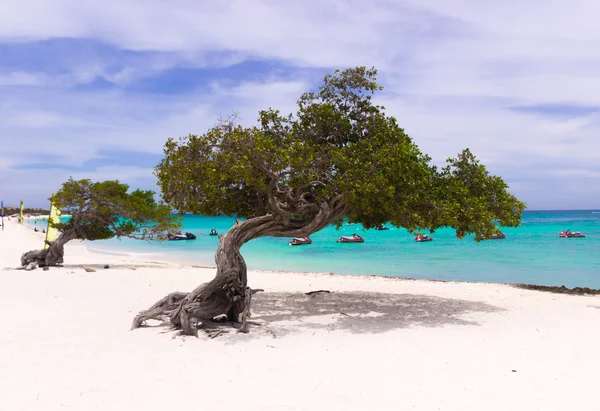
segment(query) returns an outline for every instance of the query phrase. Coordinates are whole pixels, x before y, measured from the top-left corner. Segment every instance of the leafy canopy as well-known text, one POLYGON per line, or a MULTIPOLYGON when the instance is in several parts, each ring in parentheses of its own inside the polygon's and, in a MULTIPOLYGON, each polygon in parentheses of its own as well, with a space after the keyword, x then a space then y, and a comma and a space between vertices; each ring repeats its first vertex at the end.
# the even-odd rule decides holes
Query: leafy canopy
POLYGON ((75 230, 78 239, 95 240, 107 239, 117 237, 164 239, 167 233, 180 227, 180 218, 171 215, 170 207, 156 202, 153 191, 136 190, 129 193, 129 186, 115 181, 92 182, 88 179, 76 180, 70 179, 50 198, 64 213, 72 215, 68 221, 55 224, 60 231, 75 230))
MULTIPOLYGON (((455 228, 458 238, 474 232, 478 241, 497 231, 496 222, 506 227, 519 225, 524 204, 509 193, 507 184, 499 177, 490 175, 469 150, 465 150, 440 169, 431 164, 431 158, 422 153, 393 117, 385 115, 384 107, 373 104, 372 95, 383 88, 376 82, 376 70, 359 67, 325 76, 322 86, 316 91, 303 94, 298 101, 296 115, 281 115, 279 111, 272 109, 259 112, 258 125, 243 128, 232 118, 220 122, 202 135, 188 135, 177 140, 169 139, 165 146, 163 159, 155 170, 165 200, 177 210, 207 215, 236 215, 245 219, 269 214, 281 216, 282 222, 309 218, 334 201, 344 201, 343 216, 368 228, 388 222, 411 231, 432 230, 446 226, 455 228)), ((333 222, 341 225, 341 218, 338 214, 333 222)))

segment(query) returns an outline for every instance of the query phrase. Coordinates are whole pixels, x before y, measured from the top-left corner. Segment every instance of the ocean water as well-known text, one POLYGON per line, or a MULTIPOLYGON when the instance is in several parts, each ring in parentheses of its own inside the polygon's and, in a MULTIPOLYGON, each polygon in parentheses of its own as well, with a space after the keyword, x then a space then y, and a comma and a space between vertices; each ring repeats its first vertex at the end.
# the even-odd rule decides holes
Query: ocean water
MULTIPOLYGON (((339 230, 329 227, 311 236, 313 244, 301 246, 288 246, 289 238, 260 238, 247 243, 241 250, 249 269, 339 273, 344 274, 366 274, 426 279, 558 285, 600 288, 600 211, 526 211, 519 228, 502 228, 507 238, 476 243, 471 236, 459 241, 451 228, 436 231, 431 242, 417 243, 406 230, 393 227, 386 231, 365 230, 359 225, 345 225, 339 230), (364 237, 365 243, 351 244, 335 243, 340 236, 357 233, 364 237), (558 238, 559 232, 566 229, 583 232, 587 238, 558 238)), ((214 256, 219 238, 207 235, 212 227, 223 235, 233 224, 236 219, 224 217, 185 216, 183 231, 189 231, 197 235, 197 239, 190 241, 150 242, 127 239, 88 242, 88 248, 97 252, 142 256, 154 260, 163 260, 202 265, 214 265, 214 256)))

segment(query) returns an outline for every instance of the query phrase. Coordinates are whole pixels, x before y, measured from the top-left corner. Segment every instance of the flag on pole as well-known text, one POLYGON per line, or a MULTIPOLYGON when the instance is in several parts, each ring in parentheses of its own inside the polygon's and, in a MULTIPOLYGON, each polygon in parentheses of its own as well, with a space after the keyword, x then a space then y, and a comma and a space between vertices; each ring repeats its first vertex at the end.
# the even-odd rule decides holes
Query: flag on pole
POLYGON ((23 216, 24 204, 22 200, 21 199, 20 206, 19 222, 22 226, 23 224, 23 216))
POLYGON ((48 242, 51 242, 56 240, 58 232, 57 228, 53 225, 60 222, 61 210, 56 206, 51 197, 51 202, 49 215, 48 220, 48 225, 46 231, 45 243, 44 247, 45 249, 49 248, 48 242))

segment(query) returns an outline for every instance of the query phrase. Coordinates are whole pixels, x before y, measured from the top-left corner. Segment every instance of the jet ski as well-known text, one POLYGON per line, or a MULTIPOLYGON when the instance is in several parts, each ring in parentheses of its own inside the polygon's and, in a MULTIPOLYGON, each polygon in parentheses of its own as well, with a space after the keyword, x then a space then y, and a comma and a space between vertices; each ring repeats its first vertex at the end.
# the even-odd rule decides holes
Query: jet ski
POLYGON ((415 239, 416 242, 426 242, 431 241, 434 239, 426 235, 422 235, 420 234, 416 236, 415 239))
POLYGON ((213 228, 213 230, 212 228, 209 234, 211 236, 218 236, 218 231, 217 233, 216 229, 213 228))
POLYGON ((293 246, 300 245, 311 244, 312 242, 312 240, 308 237, 304 237, 302 238, 293 238, 292 241, 289 242, 288 245, 293 246))
POLYGON ((572 232, 569 230, 565 230, 559 234, 559 237, 564 238, 583 238, 586 236, 579 232, 572 232))
POLYGON ((345 236, 339 237, 341 238, 336 241, 339 243, 363 243, 364 241, 364 239, 360 236, 356 234, 351 235, 353 236, 345 236))
POLYGON ((168 234, 167 239, 170 241, 188 240, 192 240, 197 239, 195 235, 189 232, 187 232, 183 234, 179 233, 173 234, 168 234))
POLYGON ((504 239, 507 237, 501 232, 499 232, 494 234, 489 238, 492 239, 504 239))
POLYGON ((389 228, 382 224, 378 226, 374 229, 377 230, 381 230, 381 231, 385 230, 389 230, 389 228))

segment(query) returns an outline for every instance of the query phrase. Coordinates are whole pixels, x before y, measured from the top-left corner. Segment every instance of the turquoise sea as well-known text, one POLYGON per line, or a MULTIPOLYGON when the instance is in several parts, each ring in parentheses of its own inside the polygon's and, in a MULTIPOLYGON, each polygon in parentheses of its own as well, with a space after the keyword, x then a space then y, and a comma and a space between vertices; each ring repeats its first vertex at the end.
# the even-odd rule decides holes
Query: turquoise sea
MULTIPOLYGON (((329 227, 311 236, 313 244, 300 246, 288 246, 288 238, 262 238, 254 240, 241 248, 249 269, 339 273, 344 274, 367 274, 426 279, 558 285, 600 288, 600 211, 525 211, 520 228, 503 228, 506 239, 477 243, 468 237, 462 240, 457 239, 452 229, 441 229, 433 235, 434 241, 418 244, 406 230, 392 227, 388 231, 365 230, 359 225, 345 225, 339 230, 329 227), (335 243, 340 236, 357 233, 365 238, 365 242, 356 244, 335 243), (559 232, 566 229, 583 232, 587 238, 558 238, 559 232)), ((222 235, 235 223, 233 218, 219 217, 185 216, 183 230, 197 234, 197 239, 189 241, 149 242, 126 239, 89 242, 87 248, 97 252, 142 256, 148 259, 214 266, 214 257, 219 238, 207 235, 212 227, 222 235)))

